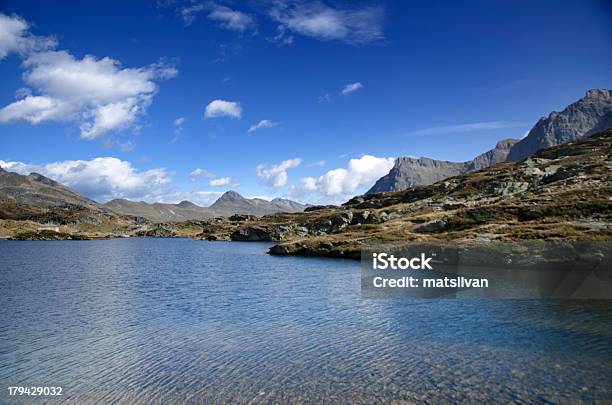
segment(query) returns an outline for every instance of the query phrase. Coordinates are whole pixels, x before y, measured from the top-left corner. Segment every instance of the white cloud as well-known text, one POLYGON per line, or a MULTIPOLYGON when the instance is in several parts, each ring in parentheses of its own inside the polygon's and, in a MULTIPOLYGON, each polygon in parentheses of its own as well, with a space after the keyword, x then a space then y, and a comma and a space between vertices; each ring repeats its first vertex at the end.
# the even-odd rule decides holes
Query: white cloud
POLYGON ((179 138, 182 133, 183 129, 183 124, 188 120, 184 117, 179 117, 174 120, 174 135, 171 141, 173 143, 175 143, 179 138))
POLYGON ((341 92, 341 94, 345 96, 362 88, 364 88, 363 87, 362 83, 358 82, 354 82, 356 83, 351 83, 344 86, 341 92))
POLYGON ((215 176, 215 175, 209 171, 203 168, 196 168, 196 169, 191 172, 190 172, 189 176, 193 179, 197 177, 212 178, 216 177, 215 176))
POLYGON ((216 178, 215 174, 214 174, 207 170, 203 168, 198 168, 194 170, 188 175, 194 180, 198 177, 209 179, 208 185, 212 187, 217 187, 232 184, 232 186, 237 186, 240 184, 229 177, 224 177, 216 178))
POLYGON ((365 155, 360 158, 349 159, 348 168, 339 168, 329 171, 318 178, 310 177, 301 178, 301 185, 303 189, 310 191, 318 191, 327 197, 344 196, 353 195, 360 187, 369 186, 381 177, 387 174, 394 164, 395 158, 381 158, 369 155, 365 155))
POLYGON ((246 30, 255 26, 255 21, 253 17, 249 15, 239 11, 231 9, 225 6, 216 5, 208 15, 208 19, 220 22, 220 24, 223 28, 243 32, 246 30))
POLYGON ((167 188, 171 182, 171 174, 163 168, 157 168, 144 171, 139 171, 129 162, 112 157, 101 157, 90 160, 71 160, 38 165, 19 162, 10 162, 0 161, 0 166, 9 171, 25 174, 36 172, 59 182, 96 201, 105 201, 116 198, 128 198, 138 200, 154 200, 158 199, 167 192, 167 188))
POLYGON ((364 44, 384 39, 383 28, 382 29, 384 15, 382 8, 376 7, 368 7, 357 9, 339 9, 328 6, 321 2, 296 2, 292 3, 284 2, 276 2, 275 6, 270 12, 270 17, 294 32, 322 40, 334 40, 352 44, 364 44))
POLYGON ((240 103, 236 102, 229 101, 217 99, 212 101, 206 106, 204 114, 205 118, 227 117, 241 119, 242 109, 240 103))
POLYGON ((39 51, 54 44, 47 40, 42 40, 47 46, 22 45, 14 40, 14 32, 27 43, 40 42, 27 32, 27 24, 15 16, 11 23, 7 24, 6 16, 0 14, 0 33, 9 32, 8 39, 0 36, 0 54, 15 50, 21 54, 24 60, 22 65, 24 69, 23 80, 29 87, 18 91, 20 99, 0 109, 0 123, 24 121, 34 125, 45 121, 74 122, 79 125, 81 138, 94 139, 112 132, 137 127, 137 119, 145 113, 158 89, 157 82, 176 76, 178 71, 170 64, 164 61, 140 68, 123 68, 119 62, 108 57, 99 59, 90 55, 79 59, 65 51, 39 51), (15 23, 19 29, 15 31, 15 23))
POLYGON ((317 184, 317 179, 313 177, 306 177, 301 179, 302 187, 307 190, 312 191, 314 191, 318 189, 317 184))
POLYGON ((17 16, 10 16, 0 13, 0 61, 10 53, 15 52, 23 56, 29 53, 52 48, 56 45, 55 39, 51 37, 42 37, 32 35, 29 31, 29 24, 23 19, 17 16))
POLYGON ((178 11, 186 26, 191 25, 195 20, 197 15, 202 12, 208 11, 207 19, 218 22, 221 27, 226 29, 243 32, 249 29, 255 29, 256 25, 254 17, 243 12, 229 8, 229 7, 210 2, 206 4, 200 3, 194 3, 185 7, 179 8, 178 11))
POLYGON ((251 125, 247 131, 251 133, 256 131, 259 129, 271 128, 277 126, 278 124, 279 123, 275 122, 269 120, 265 119, 260 121, 256 124, 251 125))
POLYGON ((411 132, 412 135, 422 136, 431 135, 436 135, 454 133, 460 133, 484 130, 491 130, 507 128, 514 128, 524 126, 524 123, 499 121, 492 121, 488 122, 481 122, 462 124, 445 126, 441 126, 422 129, 411 132))
POLYGON ((232 181, 233 180, 229 177, 224 177, 215 179, 209 181, 209 185, 214 187, 227 185, 231 183, 232 181))
POLYGON ((256 167, 256 173, 258 177, 267 180, 268 185, 275 188, 281 187, 287 184, 288 176, 287 171, 300 165, 303 159, 298 158, 294 158, 292 159, 286 160, 277 165, 272 165, 270 166, 261 164, 256 167))

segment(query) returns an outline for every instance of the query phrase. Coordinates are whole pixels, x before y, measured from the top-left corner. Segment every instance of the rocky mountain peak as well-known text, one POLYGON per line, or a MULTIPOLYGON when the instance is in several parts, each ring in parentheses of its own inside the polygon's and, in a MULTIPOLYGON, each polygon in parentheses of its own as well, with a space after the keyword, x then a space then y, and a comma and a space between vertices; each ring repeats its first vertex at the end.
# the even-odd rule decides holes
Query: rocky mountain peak
POLYGON ((602 89, 590 89, 583 98, 569 105, 562 112, 553 112, 547 117, 542 117, 530 131, 527 136, 510 149, 507 160, 514 161, 523 159, 533 154, 540 149, 558 145, 572 141, 582 139, 594 133, 612 127, 612 90, 602 89))
POLYGON ((237 201, 246 199, 242 196, 242 195, 235 191, 231 190, 226 192, 217 200, 217 202, 224 201, 237 201))
POLYGON ((183 200, 177 204, 177 206, 185 208, 194 207, 200 208, 197 205, 189 201, 185 200, 183 200))
POLYGON ((46 185, 53 186, 61 186, 61 185, 53 180, 38 173, 34 172, 31 172, 27 177, 35 181, 46 185))
POLYGON ((586 101, 593 101, 608 100, 610 99, 612 95, 612 91, 604 89, 592 89, 588 90, 584 99, 586 101))

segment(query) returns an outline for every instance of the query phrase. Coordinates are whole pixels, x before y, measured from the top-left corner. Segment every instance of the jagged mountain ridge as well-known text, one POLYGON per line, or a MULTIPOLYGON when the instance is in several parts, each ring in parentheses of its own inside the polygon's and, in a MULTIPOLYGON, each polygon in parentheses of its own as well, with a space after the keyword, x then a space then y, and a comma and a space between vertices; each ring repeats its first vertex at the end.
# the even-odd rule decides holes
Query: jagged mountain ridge
POLYGON ((280 212, 300 212, 309 206, 289 200, 277 198, 270 201, 259 198, 246 198, 234 191, 227 191, 209 207, 201 207, 189 201, 183 201, 177 204, 136 202, 123 199, 118 199, 107 202, 104 206, 117 213, 134 216, 142 217, 154 222, 171 222, 230 216, 235 214, 256 215, 262 215, 280 212))
POLYGON ((612 127, 612 91, 604 89, 593 89, 588 91, 583 98, 571 104, 560 112, 553 112, 547 117, 541 118, 530 131, 527 136, 519 141, 509 139, 500 141, 495 148, 467 162, 453 162, 441 161, 424 157, 418 159, 405 157, 398 158, 390 172, 377 181, 374 186, 365 194, 370 194, 378 192, 401 191, 414 186, 431 184, 449 177, 466 174, 505 161, 517 161, 532 155, 541 149, 582 139, 592 134, 612 127))
POLYGON ((431 184, 449 177, 466 174, 489 166, 505 160, 512 146, 518 142, 518 140, 512 139, 505 139, 498 142, 494 148, 478 156, 472 160, 464 162, 454 162, 437 160, 424 157, 419 158, 403 157, 397 159, 394 166, 389 173, 378 180, 366 194, 391 191, 400 191, 418 185, 422 185, 431 184))
POLYGON ((592 89, 587 92, 585 97, 569 105, 562 112, 553 112, 547 117, 541 117, 525 138, 512 147, 508 156, 507 160, 516 161, 526 158, 541 149, 585 138, 592 134, 612 127, 612 90, 600 89, 592 89))

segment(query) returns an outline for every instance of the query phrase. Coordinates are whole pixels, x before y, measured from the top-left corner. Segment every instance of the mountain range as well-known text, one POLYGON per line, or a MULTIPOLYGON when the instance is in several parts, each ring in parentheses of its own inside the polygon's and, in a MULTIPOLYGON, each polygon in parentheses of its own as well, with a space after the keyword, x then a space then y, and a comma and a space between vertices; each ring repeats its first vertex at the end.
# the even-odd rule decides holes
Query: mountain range
POLYGON ((246 198, 234 191, 227 191, 209 207, 202 207, 188 201, 183 201, 177 204, 155 203, 150 204, 142 201, 137 202, 124 199, 117 199, 107 202, 104 206, 112 211, 120 214, 145 218, 153 222, 168 222, 193 220, 216 217, 228 217, 236 214, 245 215, 264 215, 279 212, 300 212, 309 206, 285 199, 275 198, 270 201, 259 198, 246 198))
POLYGON ((188 201, 172 204, 139 202, 122 199, 116 199, 103 204, 98 203, 55 181, 37 173, 23 175, 0 169, 0 219, 23 220, 30 220, 43 223, 91 222, 98 223, 115 220, 122 216, 139 218, 152 222, 168 222, 193 220, 238 214, 253 215, 262 215, 280 212, 300 212, 309 206, 289 200, 277 198, 270 201, 258 198, 247 199, 234 191, 225 192, 211 207, 204 208, 188 201))
POLYGON ((585 97, 571 104, 560 112, 553 112, 547 117, 542 117, 529 132, 526 137, 520 140, 508 139, 500 141, 495 148, 478 156, 474 159, 466 162, 454 162, 442 161, 423 157, 419 158, 403 157, 398 158, 389 173, 378 180, 366 194, 394 191, 401 191, 419 185, 428 185, 453 176, 462 175, 485 168, 491 165, 505 161, 519 161, 532 155, 541 149, 585 138, 592 134, 603 130, 612 127, 612 91, 604 89, 594 89, 588 91, 585 97))

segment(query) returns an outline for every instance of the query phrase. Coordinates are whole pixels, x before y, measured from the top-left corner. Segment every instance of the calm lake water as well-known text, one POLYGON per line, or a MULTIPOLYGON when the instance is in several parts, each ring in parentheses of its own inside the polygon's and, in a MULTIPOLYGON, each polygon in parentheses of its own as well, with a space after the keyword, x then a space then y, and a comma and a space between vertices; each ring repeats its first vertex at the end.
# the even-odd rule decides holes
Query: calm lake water
POLYGON ((503 301, 485 300, 367 300, 360 297, 360 263, 333 259, 274 257, 265 254, 268 244, 209 242, 180 239, 120 239, 100 241, 0 242, 0 402, 145 403, 367 403, 399 401, 457 402, 539 402, 612 401, 612 304, 608 302, 503 301), (64 396, 55 399, 9 398, 7 386, 62 386, 64 396))

